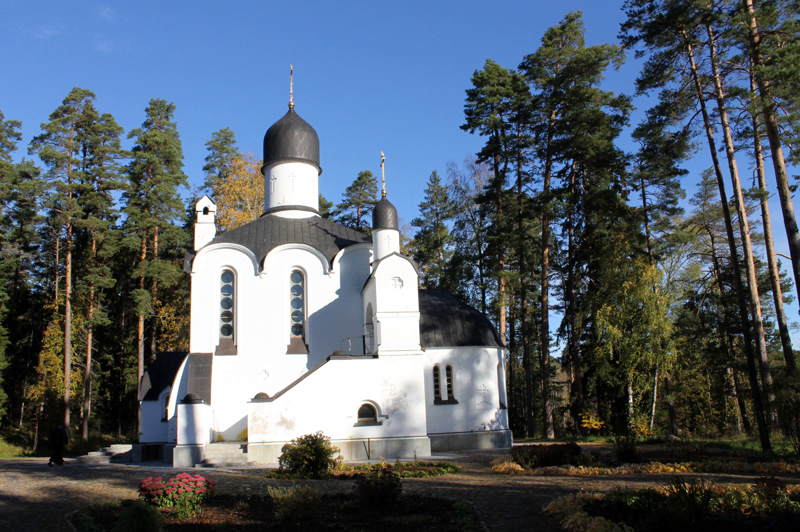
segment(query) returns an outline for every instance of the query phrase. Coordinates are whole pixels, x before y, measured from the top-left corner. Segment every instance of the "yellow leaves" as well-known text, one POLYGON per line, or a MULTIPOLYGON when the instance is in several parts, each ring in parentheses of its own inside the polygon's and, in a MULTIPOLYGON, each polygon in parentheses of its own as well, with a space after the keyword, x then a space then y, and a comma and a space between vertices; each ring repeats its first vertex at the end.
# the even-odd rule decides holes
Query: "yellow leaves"
POLYGON ((602 495, 582 493, 572 495, 564 496, 555 499, 544 508, 544 512, 557 518, 565 530, 581 532, 633 532, 632 528, 623 523, 617 524, 599 516, 591 517, 583 509, 584 504, 602 498, 602 495))
POLYGON ((701 462, 663 463, 655 462, 644 464, 626 464, 616 467, 557 466, 529 469, 516 469, 499 462, 491 468, 495 473, 512 474, 526 474, 534 476, 583 476, 606 475, 684 473, 730 473, 772 475, 783 474, 800 474, 800 464, 793 464, 782 462, 749 463, 742 461, 733 461, 727 462, 716 460, 709 460, 701 462))
POLYGON ((155 302, 155 313, 159 320, 157 344, 160 352, 189 351, 190 315, 188 304, 179 291, 172 291, 170 300, 164 300, 164 295, 155 302))
POLYGON ((579 415, 581 419, 581 427, 593 430, 598 430, 604 427, 605 423, 601 420, 595 414, 588 412, 584 412, 579 415))
POLYGON ((493 472, 501 474, 507 474, 511 475, 516 474, 520 474, 525 472, 524 468, 518 464, 512 461, 506 460, 500 460, 496 461, 497 463, 493 462, 492 469, 493 472))
POLYGON ((262 161, 254 158, 252 154, 247 154, 233 160, 228 175, 214 187, 214 196, 217 207, 217 225, 222 230, 227 230, 235 228, 257 219, 263 213, 265 197, 264 179, 260 172, 262 161))

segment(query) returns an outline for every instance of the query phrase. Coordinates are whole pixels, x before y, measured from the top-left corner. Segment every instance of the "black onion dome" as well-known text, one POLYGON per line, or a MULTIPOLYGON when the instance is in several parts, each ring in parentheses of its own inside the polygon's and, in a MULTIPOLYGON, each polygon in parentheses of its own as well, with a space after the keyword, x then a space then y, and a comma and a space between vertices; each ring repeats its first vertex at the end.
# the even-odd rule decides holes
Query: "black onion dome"
POLYGON ((397 210, 387 198, 383 197, 376 205, 373 211, 373 220, 372 229, 390 229, 399 230, 398 217, 397 210))
POLYGON ((321 175, 319 148, 319 138, 314 128, 299 116, 291 107, 287 114, 270 127, 264 136, 263 151, 263 160, 262 173, 267 166, 277 162, 304 162, 314 165, 321 175))

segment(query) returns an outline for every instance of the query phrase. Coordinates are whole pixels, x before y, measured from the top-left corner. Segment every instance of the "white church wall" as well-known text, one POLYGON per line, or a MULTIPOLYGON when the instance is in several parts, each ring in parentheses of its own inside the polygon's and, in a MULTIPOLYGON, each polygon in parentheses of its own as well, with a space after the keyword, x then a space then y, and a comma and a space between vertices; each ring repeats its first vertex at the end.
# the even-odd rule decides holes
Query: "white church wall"
POLYGON ((162 442, 168 441, 168 422, 162 422, 162 418, 160 406, 160 401, 143 401, 140 403, 141 413, 141 424, 139 441, 143 443, 162 442))
POLYGON ((457 433, 481 431, 504 431, 508 429, 507 411, 500 406, 505 404, 505 396, 503 370, 503 350, 498 348, 482 347, 461 347, 457 348, 427 348, 425 352, 425 362, 424 377, 426 396, 428 434, 447 433, 457 433), (446 367, 451 365, 453 372, 454 397, 458 404, 435 404, 433 370, 435 364, 440 366, 441 398, 446 400, 446 367))
POLYGON ((368 358, 361 360, 332 360, 272 403, 251 403, 250 443, 269 442, 284 442, 305 434, 322 431, 334 440, 377 438, 426 437, 425 410, 425 395, 420 368, 420 355, 409 354, 405 357, 368 358), (366 402, 377 406, 379 425, 358 426, 358 408, 366 402))

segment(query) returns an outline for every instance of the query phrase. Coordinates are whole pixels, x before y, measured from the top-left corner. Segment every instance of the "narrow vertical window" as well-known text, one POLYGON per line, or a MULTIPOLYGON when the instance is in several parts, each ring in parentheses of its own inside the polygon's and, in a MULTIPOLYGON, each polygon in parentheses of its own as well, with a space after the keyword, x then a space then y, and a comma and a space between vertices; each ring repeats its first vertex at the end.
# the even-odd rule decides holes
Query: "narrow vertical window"
POLYGON ((230 270, 223 270, 220 276, 219 311, 219 322, 218 326, 219 334, 219 343, 214 353, 220 355, 229 355, 236 354, 236 348, 234 340, 235 328, 235 315, 236 311, 235 300, 235 274, 230 270))
POLYGON ((288 347, 288 353, 297 354, 302 354, 307 353, 306 340, 306 300, 304 276, 300 270, 294 270, 290 276, 290 343, 288 347))
POLYGON ((434 396, 434 400, 441 399, 441 388, 440 373, 440 369, 437 364, 433 369, 433 376, 434 396))
POLYGON ((450 401, 454 400, 453 381, 453 371, 452 366, 448 365, 446 368, 446 382, 447 396, 447 400, 450 401))
POLYGON ((294 271, 291 275, 290 301, 291 311, 291 336, 305 339, 305 330, 304 326, 305 320, 304 275, 299 271, 294 271))
POLYGON ((220 339, 224 338, 233 339, 234 331, 234 316, 235 310, 234 306, 235 278, 233 272, 226 270, 221 273, 220 294, 220 339))

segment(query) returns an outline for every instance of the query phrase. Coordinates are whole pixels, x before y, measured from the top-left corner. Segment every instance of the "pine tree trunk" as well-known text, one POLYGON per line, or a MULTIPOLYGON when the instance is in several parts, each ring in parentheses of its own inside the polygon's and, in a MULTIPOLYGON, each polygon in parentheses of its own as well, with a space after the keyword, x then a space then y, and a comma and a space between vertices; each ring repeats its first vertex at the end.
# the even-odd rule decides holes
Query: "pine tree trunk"
POLYGON ((580 361, 576 327, 577 315, 575 292, 575 238, 574 233, 576 181, 575 164, 573 164, 570 181, 570 208, 568 224, 568 272, 566 292, 566 309, 569 326, 569 348, 568 348, 571 372, 572 416, 575 423, 579 424, 580 416, 584 408, 584 402, 580 361))
POLYGON ((775 104, 772 96, 771 83, 760 73, 759 69, 763 63, 763 58, 760 48, 760 38, 753 0, 742 0, 742 4, 748 15, 747 19, 749 35, 749 48, 752 64, 761 101, 761 111, 763 115, 765 128, 770 147, 773 164, 790 252, 795 282, 795 288, 800 297, 800 234, 794 212, 792 196, 781 143, 775 104))
POLYGON ((687 55, 690 62, 691 73, 695 87, 696 95, 703 119, 706 136, 720 193, 720 199, 726 228, 726 232, 730 253, 730 258, 734 273, 735 290, 742 323, 742 329, 750 383, 762 451, 771 452, 770 439, 764 415, 752 342, 751 328, 738 259, 731 218, 725 188, 725 184, 717 154, 716 144, 710 119, 706 106, 697 66, 694 58, 693 47, 684 32, 687 44, 687 55))
MULTIPOLYGON (((152 277, 151 288, 151 302, 153 310, 153 315, 151 321, 151 338, 150 361, 151 363, 156 360, 157 354, 157 331, 158 317, 155 311, 158 299, 157 292, 157 273, 152 277)), ((153 260, 157 265, 158 261, 158 233, 159 233, 157 224, 154 228, 153 241, 153 260)))
POLYGON ((63 400, 64 418, 64 425, 69 431, 70 419, 70 399, 71 377, 71 356, 72 344, 71 340, 72 324, 72 310, 71 306, 72 292, 72 240, 73 226, 70 220, 67 223, 66 246, 65 261, 65 301, 64 336, 64 384, 65 388, 63 400))
MULTIPOLYGON (((727 355, 729 363, 734 362, 736 358, 734 352, 734 341, 730 336, 730 330, 727 310, 718 303, 716 309, 721 325, 722 332, 720 336, 720 341, 727 355)), ((716 245, 714 233, 707 225, 705 228, 711 241, 711 251, 712 265, 716 282, 719 301, 722 302, 725 300, 726 291, 722 279, 718 257, 716 253, 716 245)), ((746 405, 744 401, 744 397, 739 391, 739 387, 738 380, 734 380, 733 394, 736 398, 740 413, 740 418, 745 430, 748 435, 752 434, 752 429, 750 425, 746 410, 746 405)), ((734 378, 733 370, 729 366, 731 373, 731 377, 734 378)))
MULTIPOLYGON (((144 352, 145 338, 144 334, 145 324, 144 309, 140 308, 138 313, 137 336, 137 353, 138 357, 137 364, 137 393, 137 400, 140 395, 141 389, 141 384, 144 371, 144 352)), ((146 236, 143 236, 142 239, 140 255, 140 262, 143 263, 146 258, 146 236)), ((141 409, 137 407, 137 434, 141 433, 141 409)), ((144 272, 139 276, 139 289, 144 291, 145 283, 144 272)))
MULTIPOLYGON (((84 390, 83 413, 81 438, 84 442, 88 441, 89 433, 89 423, 91 411, 91 392, 92 370, 93 327, 92 321, 94 316, 95 306, 95 286, 93 280, 89 284, 87 328, 87 345, 85 369, 84 384, 84 390)), ((91 251, 91 265, 94 266, 96 259, 96 240, 92 232, 91 251)))
POLYGON ((750 436, 753 432, 752 427, 747 410, 746 404, 739 379, 738 374, 735 370, 731 369, 731 373, 734 385, 734 391, 737 401, 740 415, 745 432, 750 436))
POLYGON ((526 413, 525 418, 526 432, 529 437, 534 433, 533 400, 533 381, 532 370, 530 362, 531 356, 527 293, 527 275, 525 241, 524 235, 525 233, 523 191, 521 160, 521 156, 518 149, 517 154, 517 178, 516 182, 517 204, 517 233, 516 237, 517 243, 518 266, 519 282, 519 321, 521 333, 522 349, 522 355, 525 366, 525 391, 526 413))
MULTIPOLYGON (((769 275, 783 352, 786 365, 790 373, 794 373, 796 368, 791 339, 784 308, 782 291, 773 240, 768 200, 768 195, 763 162, 763 153, 757 116, 753 114, 752 120, 754 137, 754 155, 756 163, 757 176, 760 190, 762 191, 761 206, 762 219, 769 275)), ((756 94, 756 83, 751 69, 750 76, 751 93, 756 94)))
POLYGON ((547 153, 543 178, 543 188, 542 193, 545 203, 542 215, 542 248, 541 281, 541 343, 540 362, 542 402, 543 410, 543 434, 546 439, 555 439, 554 428, 553 409, 551 397, 550 357, 549 316, 549 287, 550 219, 550 201, 549 197, 552 168, 552 158, 550 147, 552 140, 555 111, 551 115, 546 149, 547 153))
POLYGON ((741 239, 742 243, 749 296, 750 310, 753 323, 755 342, 762 382, 768 400, 767 413, 770 418, 774 417, 773 409, 772 380, 768 357, 754 260, 746 208, 744 201, 735 155, 735 149, 729 123, 715 46, 715 38, 711 26, 707 24, 706 28, 709 39, 709 52, 715 88, 715 93, 729 168, 734 190, 735 204, 737 212, 741 239))

